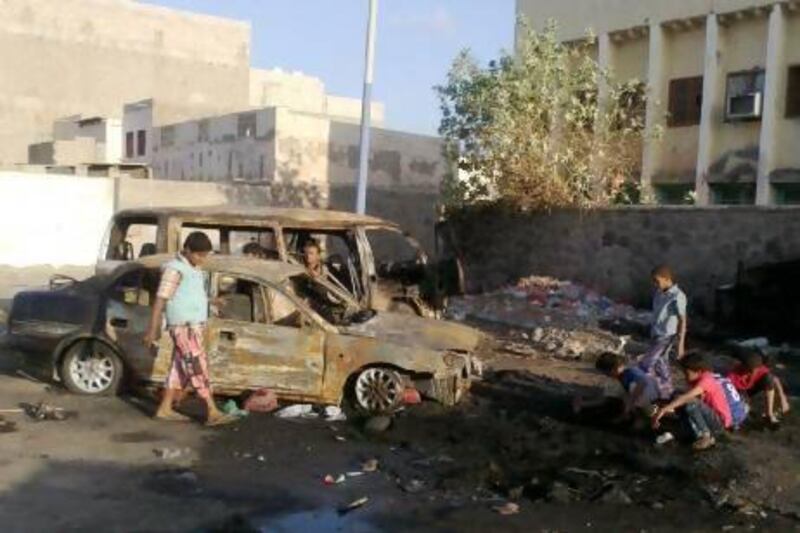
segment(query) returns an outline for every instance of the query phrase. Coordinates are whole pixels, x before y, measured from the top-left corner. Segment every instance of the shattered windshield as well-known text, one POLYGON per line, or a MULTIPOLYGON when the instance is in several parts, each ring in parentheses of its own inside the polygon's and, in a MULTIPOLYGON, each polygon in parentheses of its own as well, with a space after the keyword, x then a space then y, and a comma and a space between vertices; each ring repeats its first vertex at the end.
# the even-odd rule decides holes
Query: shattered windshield
POLYGON ((338 326, 343 326, 367 321, 374 316, 375 312, 362 306, 341 290, 324 281, 313 279, 305 273, 291 277, 285 284, 286 291, 296 295, 314 311, 331 324, 338 326))

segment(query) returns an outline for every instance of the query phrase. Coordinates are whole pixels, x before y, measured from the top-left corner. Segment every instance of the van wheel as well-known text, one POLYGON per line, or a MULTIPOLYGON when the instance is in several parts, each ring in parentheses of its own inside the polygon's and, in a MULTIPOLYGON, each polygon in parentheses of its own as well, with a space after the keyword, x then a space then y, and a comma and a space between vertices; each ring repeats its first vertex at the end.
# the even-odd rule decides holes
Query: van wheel
POLYGON ((60 367, 60 375, 65 386, 70 392, 86 395, 111 395, 116 394, 122 381, 123 367, 119 358, 113 349, 105 343, 94 340, 81 340, 70 346, 62 359, 60 367))
POLYGON ((353 398, 356 408, 363 414, 368 415, 389 414, 393 412, 401 405, 404 386, 400 375, 394 370, 383 367, 372 367, 364 370, 358 374, 353 383, 353 398))

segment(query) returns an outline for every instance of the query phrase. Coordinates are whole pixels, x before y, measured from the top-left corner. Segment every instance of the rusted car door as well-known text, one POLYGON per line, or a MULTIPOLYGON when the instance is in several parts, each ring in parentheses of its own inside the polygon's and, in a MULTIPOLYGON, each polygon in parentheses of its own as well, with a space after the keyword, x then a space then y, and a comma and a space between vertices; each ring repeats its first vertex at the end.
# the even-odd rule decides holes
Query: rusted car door
POLYGON ((167 334, 163 334, 157 347, 145 347, 142 341, 147 328, 158 282, 158 270, 137 269, 124 274, 115 280, 109 292, 106 310, 106 333, 122 350, 126 365, 133 372, 137 379, 144 381, 163 381, 167 374, 171 359, 172 343, 167 334))
POLYGON ((246 296, 252 302, 253 312, 249 316, 238 311, 225 315, 225 307, 234 307, 229 303, 222 306, 221 316, 212 318, 209 323, 209 353, 212 364, 212 380, 218 388, 235 391, 259 388, 270 388, 286 397, 308 398, 318 396, 321 390, 324 367, 324 351, 325 332, 291 299, 277 289, 248 280, 237 278, 235 283, 236 291, 232 296, 246 296))

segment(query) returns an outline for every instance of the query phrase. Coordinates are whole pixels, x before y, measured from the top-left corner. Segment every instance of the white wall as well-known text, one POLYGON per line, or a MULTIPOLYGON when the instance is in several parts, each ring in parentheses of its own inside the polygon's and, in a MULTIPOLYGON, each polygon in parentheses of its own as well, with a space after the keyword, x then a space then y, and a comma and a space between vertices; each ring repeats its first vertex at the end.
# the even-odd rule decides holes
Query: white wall
POLYGON ((109 179, 83 178, 64 176, 10 172, 0 172, 0 264, 21 267, 46 264, 53 265, 89 265, 95 262, 106 227, 113 213, 114 193, 114 181, 109 179))

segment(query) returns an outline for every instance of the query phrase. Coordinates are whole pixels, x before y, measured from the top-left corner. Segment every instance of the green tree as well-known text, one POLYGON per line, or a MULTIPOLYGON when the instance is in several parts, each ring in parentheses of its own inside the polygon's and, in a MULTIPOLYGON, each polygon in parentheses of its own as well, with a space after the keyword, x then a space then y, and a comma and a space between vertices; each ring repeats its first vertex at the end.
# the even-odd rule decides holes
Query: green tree
POLYGON ((637 202, 641 194, 638 187, 644 129, 645 90, 637 79, 618 84, 594 59, 594 38, 590 36, 580 42, 562 43, 556 38, 556 24, 550 21, 542 32, 533 31, 524 21, 520 21, 515 55, 505 53, 482 69, 465 49, 454 60, 444 85, 436 87, 441 102, 442 118, 439 130, 445 141, 446 156, 460 172, 447 176, 443 185, 444 202, 451 206, 461 206, 491 199, 524 210, 546 210, 563 207, 589 208, 611 204, 637 202))

